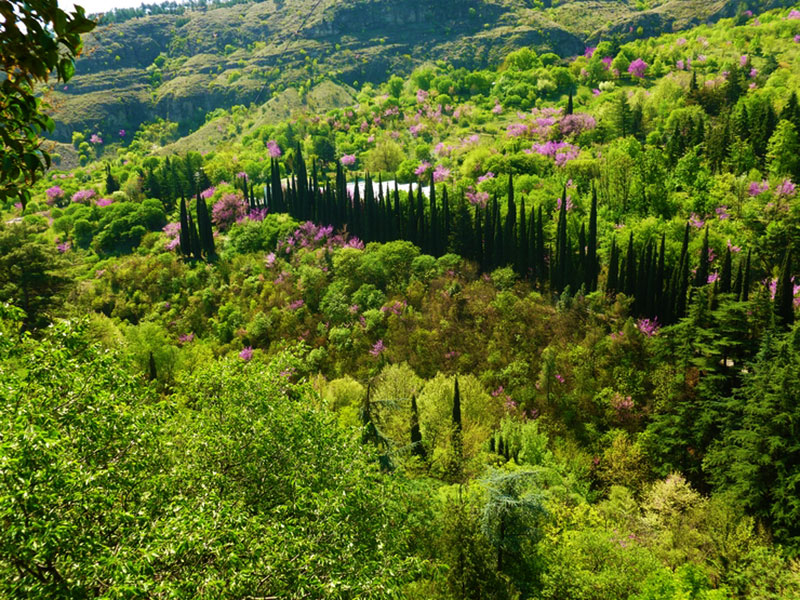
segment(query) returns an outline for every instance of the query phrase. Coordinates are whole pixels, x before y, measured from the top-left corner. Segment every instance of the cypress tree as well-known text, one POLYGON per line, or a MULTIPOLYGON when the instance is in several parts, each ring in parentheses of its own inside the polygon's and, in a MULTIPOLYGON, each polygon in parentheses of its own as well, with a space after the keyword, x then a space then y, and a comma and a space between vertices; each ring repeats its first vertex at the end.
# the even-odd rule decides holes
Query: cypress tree
POLYGON ((157 377, 156 365, 153 353, 154 352, 150 351, 149 356, 149 370, 148 377, 149 381, 156 381, 157 377))
POLYGON ((619 261, 618 250, 616 244, 616 238, 612 237, 612 244, 610 253, 608 277, 606 283, 606 294, 613 298, 616 294, 618 290, 618 275, 619 261))
POLYGON ((658 258, 655 281, 652 292, 654 296, 653 306, 653 310, 656 316, 660 316, 665 308, 665 302, 668 296, 665 292, 664 286, 665 268, 665 234, 662 233, 658 258))
POLYGON ((442 254, 446 254, 450 249, 450 242, 452 226, 449 199, 446 185, 444 184, 442 194, 442 241, 440 245, 440 250, 442 254))
POLYGON ((181 194, 180 213, 180 223, 181 227, 179 240, 181 253, 185 256, 190 256, 192 250, 191 245, 190 238, 188 214, 186 204, 185 197, 181 194))
POLYGON ((493 198, 493 206, 492 225, 493 229, 492 234, 493 240, 492 244, 493 256, 492 258, 493 268, 504 266, 505 262, 505 259, 503 255, 503 244, 502 231, 500 221, 500 211, 496 196, 493 198))
POLYGON ((581 285, 585 285, 585 276, 587 269, 585 247, 586 249, 586 240, 585 223, 581 223, 581 228, 579 232, 578 245, 578 266, 572 278, 575 288, 578 289, 581 285))
POLYGON ((201 260, 202 256, 202 248, 200 242, 198 233, 192 217, 191 213, 187 213, 188 221, 189 244, 191 249, 191 253, 196 260, 201 260))
POLYGON ((592 189, 592 197, 590 213, 588 238, 587 243, 587 254, 585 280, 587 290, 591 292, 596 290, 598 283, 599 265, 597 257, 597 195, 595 186, 593 184, 592 189))
POLYGON ((570 91, 568 97, 568 99, 566 108, 565 115, 572 115, 574 110, 573 103, 573 94, 571 90, 570 91))
POLYGON ((407 224, 404 229, 408 240, 418 245, 417 218, 415 212, 415 205, 413 189, 413 183, 409 183, 409 187, 407 199, 407 209, 408 215, 407 220, 407 224))
POLYGON ((460 389, 457 375, 455 378, 452 417, 452 422, 456 431, 460 432, 462 429, 462 421, 461 406, 460 389))
POLYGON ((423 195, 421 185, 418 184, 417 193, 417 200, 416 217, 418 241, 417 245, 424 250, 426 246, 428 227, 426 225, 426 219, 423 195))
POLYGON ((412 454, 419 457, 424 461, 426 457, 426 452, 422 442, 422 437, 419 422, 418 408, 415 395, 412 395, 411 404, 411 434, 410 432, 412 454))
POLYGON ((708 283, 709 267, 709 245, 708 226, 706 226, 705 231, 703 245, 701 251, 698 267, 695 276, 694 286, 701 287, 708 283))
POLYGON ((196 199, 197 222, 201 248, 207 260, 212 260, 215 256, 215 246, 213 236, 213 232, 207 206, 205 201, 198 191, 196 199))
POLYGON ((430 181, 429 194, 430 225, 429 230, 429 240, 427 246, 427 252, 435 256, 441 256, 440 248, 442 244, 436 198, 434 178, 432 173, 430 181))
POLYGON ((741 300, 743 280, 743 264, 741 260, 740 260, 738 265, 737 272, 733 288, 733 293, 735 297, 737 302, 741 300))
POLYGON ((636 268, 637 264, 634 249, 633 236, 633 232, 630 231, 628 247, 625 259, 626 264, 624 286, 624 293, 628 296, 636 296, 636 281, 637 277, 636 268))
POLYGON ((460 482, 463 478, 463 429, 461 411, 461 403, 459 386, 457 376, 455 379, 452 416, 453 432, 452 436, 453 454, 453 461, 450 468, 451 473, 451 477, 454 482, 460 482))
POLYGON ((744 275, 742 280, 741 301, 747 302, 749 298, 750 279, 751 265, 751 252, 749 249, 748 252, 745 264, 744 275))
POLYGON ((516 261, 517 269, 522 277, 528 277, 529 265, 529 247, 525 208, 525 199, 523 195, 520 202, 519 219, 519 238, 516 253, 516 261))
POLYGON ((509 172, 508 183, 508 202, 503 234, 503 265, 514 264, 514 256, 517 245, 515 232, 516 228, 516 207, 514 199, 513 182, 512 174, 509 172))
POLYGON ((537 268, 540 282, 542 285, 546 282, 548 278, 546 257, 545 250, 545 246, 543 216, 543 210, 541 204, 538 208, 538 218, 536 238, 538 246, 537 251, 537 268))
POLYGON ((719 290, 723 295, 731 292, 732 262, 730 247, 726 248, 726 252, 723 263, 719 280, 719 290))
POLYGON ((119 183, 116 180, 111 173, 110 165, 107 162, 106 167, 106 177, 105 182, 106 194, 111 194, 116 191, 120 189, 119 183))
POLYGON ((555 292, 561 292, 566 284, 566 276, 569 271, 568 262, 567 234, 566 207, 566 188, 564 188, 562 194, 557 227, 556 242, 556 250, 555 265, 550 265, 554 268, 552 274, 552 284, 555 292))
POLYGON ((394 204, 394 208, 392 221, 393 225, 391 231, 391 240, 401 239, 404 234, 403 228, 404 222, 403 222, 398 184, 395 178, 394 185, 394 192, 393 196, 394 204))
POLYGON ((536 218, 536 213, 532 206, 531 208, 527 232, 528 239, 527 258, 527 263, 531 278, 533 281, 538 275, 538 268, 536 251, 537 247, 536 218))
POLYGON ((778 323, 787 329, 791 327, 794 322, 793 291, 791 250, 787 247, 784 257, 780 273, 777 284, 773 307, 778 323))

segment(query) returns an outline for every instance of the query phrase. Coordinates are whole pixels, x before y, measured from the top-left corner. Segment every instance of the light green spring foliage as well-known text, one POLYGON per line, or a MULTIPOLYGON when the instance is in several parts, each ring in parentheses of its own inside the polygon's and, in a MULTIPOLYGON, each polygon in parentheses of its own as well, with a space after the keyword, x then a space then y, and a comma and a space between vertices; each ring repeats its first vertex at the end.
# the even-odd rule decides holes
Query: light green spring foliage
POLYGON ((396 596, 403 582, 418 574, 421 563, 404 549, 404 501, 391 480, 382 480, 368 454, 336 424, 333 415, 314 407, 309 387, 289 382, 298 360, 289 353, 267 363, 231 359, 209 364, 181 377, 179 394, 162 399, 116 354, 88 345, 79 326, 56 325, 44 341, 11 342, 19 327, 18 314, 5 307, 0 334, 0 371, 3 375, 0 510, 5 525, 0 540, 0 587, 3 596, 42 598, 89 596, 206 598, 258 596, 303 597, 396 596))

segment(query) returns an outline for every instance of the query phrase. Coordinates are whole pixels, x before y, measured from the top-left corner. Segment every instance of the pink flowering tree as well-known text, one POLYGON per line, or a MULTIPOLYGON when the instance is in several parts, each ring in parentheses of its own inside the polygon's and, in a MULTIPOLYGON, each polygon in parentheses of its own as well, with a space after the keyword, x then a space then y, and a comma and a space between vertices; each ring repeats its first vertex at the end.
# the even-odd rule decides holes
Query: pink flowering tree
POLYGON ((248 213, 248 206, 246 202, 239 193, 224 194, 221 199, 213 206, 211 216, 213 223, 217 225, 220 230, 225 230, 234 223, 246 217, 248 213))
POLYGON ((643 78, 648 67, 648 65, 642 58, 637 58, 629 64, 628 69, 628 73, 637 78, 643 78))

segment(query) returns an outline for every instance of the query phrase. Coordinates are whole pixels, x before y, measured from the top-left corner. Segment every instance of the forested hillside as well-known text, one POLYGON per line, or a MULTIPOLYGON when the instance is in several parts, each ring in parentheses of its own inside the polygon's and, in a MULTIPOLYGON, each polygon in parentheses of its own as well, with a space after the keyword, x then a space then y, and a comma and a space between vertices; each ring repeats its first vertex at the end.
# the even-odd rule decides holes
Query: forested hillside
MULTIPOLYGON (((72 133, 92 131, 115 137, 120 129, 133 131, 142 123, 161 118, 178 123, 183 134, 203 123, 207 112, 236 105, 262 104, 288 87, 299 88, 301 97, 324 81, 345 87, 364 82, 379 83, 390 73, 406 76, 423 62, 442 59, 455 66, 472 69, 497 67, 508 52, 523 47, 572 57, 604 38, 624 41, 682 29, 745 11, 748 6, 729 0, 711 2, 650 0, 600 1, 483 0, 426 2, 418 0, 357 0, 312 2, 308 0, 268 0, 260 2, 191 3, 136 11, 125 8, 102 17, 98 28, 87 36, 86 51, 76 66, 77 75, 65 86, 53 86, 52 97, 57 124, 54 139, 69 143, 72 133)), ((748 7, 755 10, 788 5, 785 0, 765 0, 748 7)), ((340 104, 324 93, 323 112, 340 104)))
MULTIPOLYGON (((615 23, 632 18, 628 7, 605 23, 577 18, 563 28, 579 48, 558 54, 529 44, 482 63, 462 63, 428 38, 433 60, 406 64, 388 79, 365 83, 363 72, 317 85, 287 76, 283 93, 224 109, 184 100, 203 117, 199 127, 172 114, 110 135, 101 125, 74 133, 68 156, 33 186, 31 202, 2 205, 0 235, 0 596, 19 597, 582 599, 800 599, 800 198, 800 7, 737 11, 710 5, 674 26, 685 31, 616 37, 615 23)), ((158 15, 116 14, 114 28, 171 19, 199 20, 272 6, 234 3, 220 7, 168 8, 158 15)), ((475 27, 476 38, 496 30, 512 9, 567 22, 571 3, 547 8, 498 3, 489 28, 475 27)), ((170 54, 154 92, 184 88, 170 54)), ((98 55, 85 59, 97 78, 113 72, 98 55)), ((247 36, 252 14, 220 35, 247 36)), ((635 16, 669 14, 669 3, 642 8, 635 16)), ((360 4, 340 3, 336 13, 356 20, 360 4)), ((257 39, 231 37, 231 58, 257 39)), ((470 5, 462 3, 448 18, 470 21, 470 5)), ((307 26, 319 28, 334 17, 322 9, 307 26)), ((132 56, 117 72, 147 69, 132 56)), ((341 49, 335 59, 361 70, 341 49)))

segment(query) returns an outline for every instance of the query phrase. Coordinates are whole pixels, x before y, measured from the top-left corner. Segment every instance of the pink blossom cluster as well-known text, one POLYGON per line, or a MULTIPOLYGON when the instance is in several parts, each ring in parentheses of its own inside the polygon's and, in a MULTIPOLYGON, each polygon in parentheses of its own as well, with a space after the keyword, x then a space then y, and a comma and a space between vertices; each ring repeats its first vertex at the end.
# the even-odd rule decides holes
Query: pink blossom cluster
POLYGON ((628 71, 632 76, 639 78, 643 78, 648 65, 642 58, 637 58, 629 64, 628 71))
POLYGON ((439 164, 435 168, 433 172, 433 179, 434 183, 438 183, 447 180, 451 174, 451 170, 439 164))
POLYGON ((580 151, 577 146, 564 142, 549 141, 541 144, 534 144, 530 150, 525 151, 529 153, 535 153, 555 159, 556 166, 562 166, 571 160, 576 159, 580 151))
POLYGON ((794 197, 796 192, 796 185, 792 181, 788 179, 784 179, 776 188, 776 193, 780 196, 788 198, 794 197))
POLYGON ((656 319, 642 318, 637 321, 636 325, 637 329, 647 337, 651 337, 657 333, 659 329, 658 323, 656 319))
POLYGON ((757 196, 769 190, 769 184, 765 179, 760 183, 754 181, 750 183, 748 191, 750 196, 757 196))
POLYGON ((224 230, 234 223, 245 217, 248 213, 248 205, 239 192, 235 193, 224 194, 220 200, 213 205, 211 217, 212 221, 217 225, 220 230, 224 230))
POLYGON ((591 130, 595 128, 597 124, 595 118, 588 114, 584 113, 572 113, 574 114, 564 116, 559 125, 562 136, 566 136, 577 135, 585 131, 591 130))
POLYGON ((427 173, 431 168, 431 163, 427 161, 422 161, 414 172, 418 177, 420 177, 427 173))
POLYGON ((204 199, 208 199, 212 197, 216 191, 216 188, 213 186, 204 190, 200 193, 200 197, 204 199))
POLYGON ((47 202, 48 206, 53 204, 64 196, 64 191, 60 186, 56 185, 51 187, 46 190, 47 202))
POLYGON ((373 346, 369 352, 372 356, 377 357, 385 351, 385 346, 383 340, 379 339, 373 346))
POLYGON ((281 152, 281 148, 275 140, 271 140, 267 142, 267 151, 269 152, 270 158, 279 158, 283 153, 281 152))
POLYGON ((344 166, 351 166, 355 164, 356 160, 356 158, 354 154, 344 154, 340 159, 341 164, 344 166))
POLYGON ((473 187, 469 187, 465 192, 465 196, 468 201, 473 205, 479 206, 483 208, 487 205, 489 198, 488 192, 480 191, 476 191, 473 187))
POLYGON ((114 203, 114 200, 111 198, 101 198, 95 201, 95 205, 98 207, 106 207, 114 203))
POLYGON ((168 239, 165 245, 165 249, 170 250, 174 250, 180 246, 180 236, 181 226, 180 222, 173 222, 163 226, 163 231, 168 239))
MULTIPOLYGON (((275 252, 290 255, 295 249, 306 248, 310 249, 323 248, 330 250, 337 248, 350 248, 363 249, 365 244, 355 237, 350 237, 345 233, 333 234, 333 226, 319 226, 310 221, 305 222, 285 239, 278 242, 275 252)), ((271 267, 275 261, 275 253, 270 253, 267 257, 267 266, 271 267)))
POLYGON ((398 316, 402 314, 407 307, 407 303, 403 300, 404 301, 395 301, 390 305, 386 305, 380 308, 381 312, 385 313, 389 312, 398 316))
POLYGON ((91 189, 86 189, 80 190, 74 193, 71 198, 72 202, 77 203, 84 204, 88 204, 91 199, 96 195, 96 190, 89 188, 91 189))

